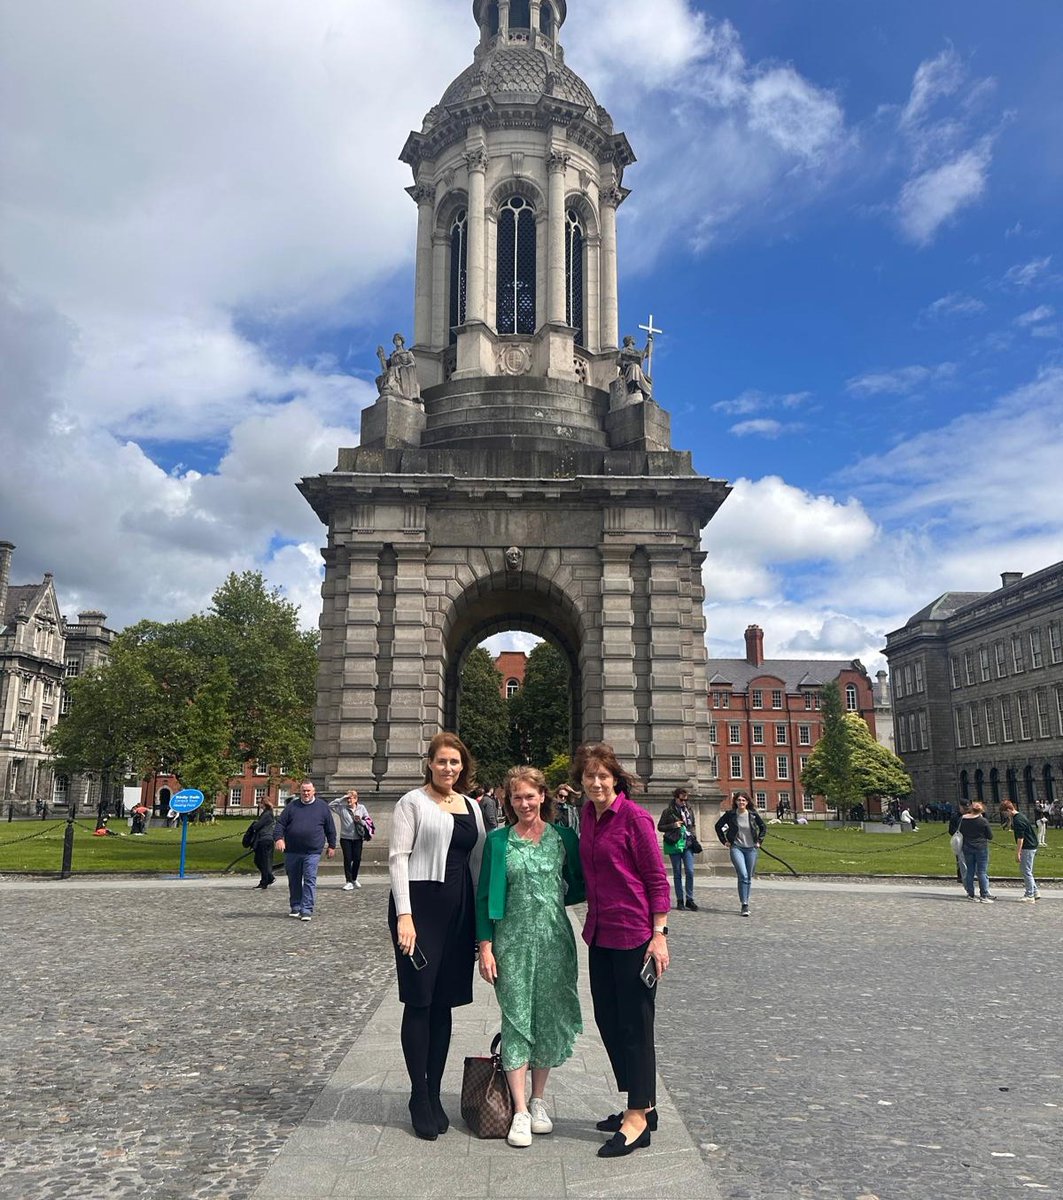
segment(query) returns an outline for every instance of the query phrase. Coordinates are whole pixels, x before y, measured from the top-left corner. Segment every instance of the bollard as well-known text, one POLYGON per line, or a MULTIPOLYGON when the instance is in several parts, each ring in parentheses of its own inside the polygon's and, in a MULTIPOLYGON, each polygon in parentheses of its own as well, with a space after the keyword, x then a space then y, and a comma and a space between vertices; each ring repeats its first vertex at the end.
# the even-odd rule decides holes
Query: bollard
POLYGON ((61 879, 68 879, 72 873, 72 856, 74 840, 74 817, 72 813, 68 817, 64 837, 63 855, 61 873, 61 879))
POLYGON ((13 820, 13 803, 9 803, 8 814, 8 823, 11 823, 13 820))

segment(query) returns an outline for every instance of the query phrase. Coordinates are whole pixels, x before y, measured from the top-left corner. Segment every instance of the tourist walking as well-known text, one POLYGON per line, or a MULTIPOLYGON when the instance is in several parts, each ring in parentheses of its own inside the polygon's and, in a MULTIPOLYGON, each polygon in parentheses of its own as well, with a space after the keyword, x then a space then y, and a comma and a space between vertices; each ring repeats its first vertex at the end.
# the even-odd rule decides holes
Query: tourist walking
POLYGON ((732 799, 732 808, 723 813, 715 825, 715 831, 720 843, 728 847, 732 863, 736 872, 741 916, 750 917, 750 892, 760 848, 766 834, 766 824, 751 803, 749 797, 742 793, 735 793, 732 799))
POLYGON ((535 1135, 549 1134, 554 1129, 544 1099, 550 1071, 571 1057, 575 1041, 583 1029, 577 985, 578 967, 575 940, 565 907, 585 900, 578 836, 570 829, 553 823, 557 814, 542 772, 530 766, 514 767, 505 778, 503 810, 508 824, 488 834, 477 893, 477 930, 480 976, 495 987, 502 1018, 501 1058, 515 1106, 507 1141, 513 1147, 527 1147, 535 1135), (526 1084, 529 1067, 532 1075, 531 1099, 527 1099, 526 1084))
POLYGON ((673 799, 665 808, 656 827, 664 837, 663 853, 671 859, 677 909, 699 910, 694 900, 694 847, 697 843, 695 816, 689 804, 689 792, 683 788, 677 788, 673 793, 673 799))
POLYGON ((1038 847, 1047 847, 1047 835, 1048 821, 1046 813, 1043 811, 1036 821, 1036 826, 1038 838, 1038 847))
POLYGON ((476 937, 475 893, 486 832, 480 807, 464 795, 473 774, 473 760, 463 742, 453 733, 439 733, 429 745, 424 785, 407 793, 397 802, 392 822, 389 866, 391 885, 388 920, 394 943, 400 1000, 404 1006, 400 1039, 411 1086, 409 1109, 414 1131, 419 1138, 434 1140, 450 1126, 439 1092, 451 1042, 452 1008, 472 1004, 476 937))
POLYGON ((369 831, 370 816, 365 806, 360 802, 357 790, 352 788, 344 796, 332 802, 329 807, 336 815, 340 824, 339 835, 345 878, 343 890, 350 891, 362 888, 358 880, 364 844, 369 831))
POLYGON ((1026 815, 1018 811, 1014 802, 1009 799, 1004 801, 1004 807, 1008 814, 1016 845, 1017 857, 1024 883, 1024 894, 1021 901, 1029 903, 1039 900, 1039 891, 1034 876, 1035 859, 1039 843, 1038 836, 1033 824, 1026 815))
POLYGON ((989 843, 993 837, 992 829, 984 814, 984 806, 979 800, 970 804, 969 811, 959 819, 958 828, 963 840, 964 874, 965 889, 969 898, 984 903, 993 903, 989 890, 988 866, 989 856, 989 843), (975 883, 977 879, 980 896, 975 897, 975 883))
POLYGON ((651 816, 631 799, 638 778, 621 767, 611 746, 602 743, 580 746, 573 763, 573 778, 581 784, 586 800, 580 816, 580 854, 587 895, 587 914, 582 936, 589 947, 590 983, 595 1019, 620 1092, 627 1093, 627 1108, 597 1123, 597 1128, 614 1136, 597 1151, 600 1157, 624 1156, 650 1145, 652 1132, 657 1128, 654 1026, 656 982, 669 967, 667 916, 670 908, 669 887, 651 816))
POLYGON ((260 803, 260 813, 247 832, 253 854, 254 862, 260 874, 259 884, 255 885, 257 889, 266 890, 275 882, 273 867, 275 844, 275 833, 276 819, 273 802, 267 795, 260 803))
POLYGON ((325 801, 317 797, 314 784, 308 780, 300 785, 299 797, 283 810, 275 825, 275 848, 285 854, 285 869, 289 885, 290 917, 310 922, 315 906, 319 863, 323 850, 331 860, 335 855, 336 837, 331 811, 325 801))

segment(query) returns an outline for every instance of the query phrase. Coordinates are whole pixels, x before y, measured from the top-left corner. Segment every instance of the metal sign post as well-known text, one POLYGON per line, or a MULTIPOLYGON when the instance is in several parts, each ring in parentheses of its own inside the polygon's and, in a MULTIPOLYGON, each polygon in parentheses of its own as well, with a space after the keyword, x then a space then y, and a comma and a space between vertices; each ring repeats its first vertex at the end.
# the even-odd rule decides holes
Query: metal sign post
POLYGON ((172 796, 170 804, 171 810, 180 814, 182 819, 182 828, 179 873, 179 879, 183 880, 185 875, 187 840, 188 815, 198 810, 204 802, 204 794, 196 789, 184 789, 172 796))

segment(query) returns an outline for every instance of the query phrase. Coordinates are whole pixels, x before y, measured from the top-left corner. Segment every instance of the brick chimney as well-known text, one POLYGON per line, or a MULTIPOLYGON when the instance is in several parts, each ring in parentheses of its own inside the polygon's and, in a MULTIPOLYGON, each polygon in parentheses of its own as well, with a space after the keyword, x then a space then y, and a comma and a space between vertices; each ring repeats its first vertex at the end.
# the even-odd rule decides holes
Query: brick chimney
POLYGON ((747 662, 754 666, 761 666, 764 661, 764 632, 758 625, 751 625, 745 630, 746 658, 747 662))
POLYGON ((1001 575, 1002 587, 1006 587, 1019 582, 1023 579, 1023 572, 1003 572, 1001 575))
POLYGON ((5 541, 0 541, 0 628, 2 628, 8 593, 12 555, 16 547, 12 543, 5 541))

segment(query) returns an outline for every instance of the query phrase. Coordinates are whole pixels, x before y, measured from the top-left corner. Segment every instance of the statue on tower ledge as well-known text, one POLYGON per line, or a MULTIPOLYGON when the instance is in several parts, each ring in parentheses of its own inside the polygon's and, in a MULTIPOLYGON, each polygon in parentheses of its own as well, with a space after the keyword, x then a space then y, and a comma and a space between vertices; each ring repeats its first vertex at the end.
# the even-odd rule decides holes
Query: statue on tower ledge
POLYGON ((632 335, 625 335, 618 357, 618 373, 624 384, 627 395, 638 394, 649 401, 653 398, 653 388, 652 379, 644 369, 644 363, 652 356, 653 338, 652 333, 644 350, 638 348, 632 335))
POLYGON ((396 333, 393 339, 394 349, 391 355, 387 355, 383 346, 378 346, 377 354, 383 372, 376 381, 381 397, 388 396, 398 397, 418 404, 422 403, 420 385, 417 372, 416 357, 406 347, 404 335, 396 333))

